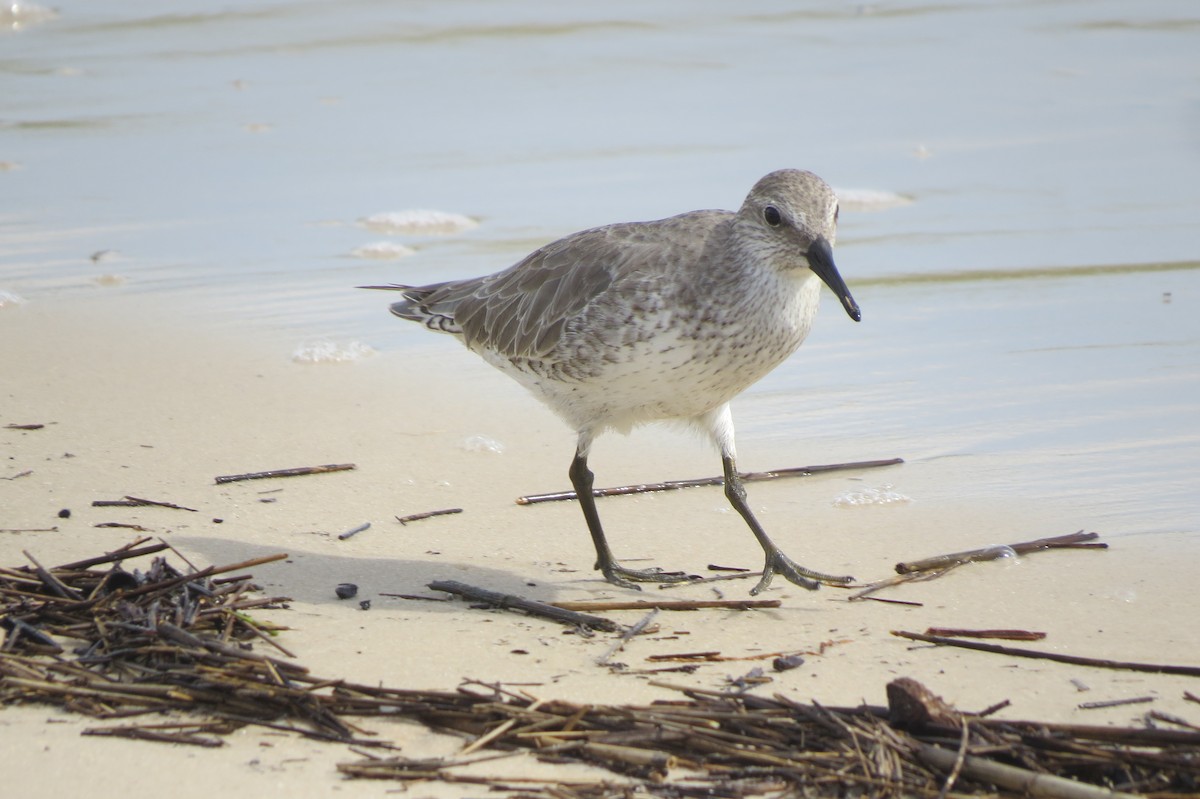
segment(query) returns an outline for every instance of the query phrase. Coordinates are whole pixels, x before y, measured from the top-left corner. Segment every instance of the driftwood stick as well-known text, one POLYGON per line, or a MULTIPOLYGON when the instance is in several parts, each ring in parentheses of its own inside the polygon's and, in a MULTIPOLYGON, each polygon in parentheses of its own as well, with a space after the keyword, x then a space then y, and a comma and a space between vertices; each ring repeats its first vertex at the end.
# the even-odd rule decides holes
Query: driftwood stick
POLYGON ((55 568, 64 571, 73 571, 86 569, 98 565, 108 563, 118 563, 123 560, 156 553, 168 548, 168 544, 161 542, 143 547, 139 546, 147 540, 147 538, 143 538, 125 547, 101 556, 94 557, 61 565, 55 568))
POLYGON ((371 522, 365 522, 337 536, 338 540, 346 540, 361 532, 365 531, 371 527, 371 522))
POLYGON ((861 590, 849 597, 850 601, 862 599, 885 588, 908 582, 935 579, 958 567, 972 562, 991 560, 1015 554, 1020 555, 1055 548, 1072 548, 1106 549, 1108 544, 1095 542, 1098 534, 1081 531, 1072 534, 1006 545, 998 545, 899 563, 895 567, 896 575, 861 586, 861 590))
MULTIPOLYGON (((844 470, 876 468, 904 463, 902 458, 785 468, 762 472, 744 472, 739 475, 747 482, 772 480, 781 478, 810 476, 814 474, 844 470)), ((723 476, 711 477, 593 489, 593 497, 604 497, 657 492, 704 486, 723 485, 723 476)), ((516 500, 517 504, 526 505, 554 501, 572 500, 578 498, 574 490, 522 496, 516 500)))
POLYGON ((207 567, 202 570, 134 588, 125 593, 126 598, 162 590, 181 584, 223 573, 240 570, 288 558, 288 553, 279 553, 219 567, 207 567))
POLYGON ((883 589, 910 582, 920 582, 935 579, 944 575, 956 567, 964 565, 965 561, 948 564, 940 569, 894 575, 865 585, 862 589, 849 597, 850 601, 874 598, 870 595, 883 589))
POLYGON ((292 468, 218 476, 214 479, 217 484, 249 480, 308 475, 356 469, 356 464, 330 464, 317 466, 292 468))
POLYGON ((994 644, 921 634, 913 632, 892 630, 892 635, 912 640, 939 645, 946 645, 1011 656, 1048 660, 1069 664, 1141 672, 1158 673, 1200 677, 1200 666, 1192 666, 1127 662, 1003 646, 994 644))
POLYGON ((47 588, 55 594, 65 599, 77 601, 82 600, 83 596, 77 591, 64 584, 38 562, 27 550, 22 550, 24 554, 34 566, 35 572, 47 588))
POLYGON ((443 509, 416 513, 404 516, 395 516, 396 520, 402 525, 406 525, 410 522, 417 521, 439 516, 457 514, 462 512, 463 508, 449 508, 443 509))
POLYGON ((451 593, 473 600, 480 601, 504 609, 515 609, 570 625, 580 625, 611 632, 619 631, 621 626, 611 620, 559 608, 552 605, 514 595, 504 594, 454 581, 435 581, 428 584, 429 589, 451 593))
POLYGON ((989 546, 979 549, 936 556, 919 560, 895 564, 895 571, 899 574, 904 574, 942 568, 968 562, 992 560, 1013 554, 1020 555, 1052 548, 1107 548, 1107 544, 1099 543, 1088 543, 1098 538, 1098 534, 1081 531, 1072 534, 1006 545, 989 546))
POLYGON ((1140 696, 1131 698, 1084 702, 1077 705, 1078 709, 1103 709, 1133 704, 1149 703, 1155 701, 1155 696, 1140 696))
POLYGON ((647 610, 651 609, 681 611, 715 608, 743 610, 751 608, 774 608, 782 606, 782 600, 656 600, 596 601, 564 601, 551 603, 553 606, 569 610, 582 611, 630 610, 647 610))
POLYGON ((607 665, 612 655, 621 650, 628 641, 635 636, 641 634, 650 624, 660 611, 660 608, 653 608, 641 619, 625 631, 616 643, 611 645, 596 661, 598 665, 607 665))
MULTIPOLYGON (((981 757, 967 755, 961 759, 961 774, 973 780, 998 786, 1022 795, 1043 799, 1136 799, 1136 795, 1103 788, 1048 774, 1039 773, 989 760, 981 757)), ((942 771, 951 772, 960 758, 955 752, 928 744, 918 743, 916 753, 921 760, 942 771)))
POLYGON ((189 511, 190 512, 198 512, 198 510, 193 508, 182 506, 174 503, 152 500, 126 495, 125 499, 134 503, 139 506, 150 506, 189 511))
POLYGON ((1043 640, 1048 635, 1044 632, 1010 629, 970 629, 930 627, 926 629, 925 634, 930 636, 964 638, 983 638, 1030 641, 1043 640))

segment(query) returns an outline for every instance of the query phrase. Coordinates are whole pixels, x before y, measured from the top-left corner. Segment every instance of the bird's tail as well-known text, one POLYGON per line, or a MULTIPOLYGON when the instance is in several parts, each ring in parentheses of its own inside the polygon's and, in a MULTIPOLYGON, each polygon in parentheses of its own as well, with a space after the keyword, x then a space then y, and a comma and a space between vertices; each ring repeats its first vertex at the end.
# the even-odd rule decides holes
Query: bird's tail
POLYGON ((400 284, 362 286, 358 287, 364 289, 401 291, 404 299, 391 304, 390 309, 391 313, 403 319, 418 322, 431 330, 453 334, 462 334, 452 314, 452 307, 445 309, 432 306, 426 303, 428 297, 447 284, 440 284, 422 287, 416 287, 400 284))

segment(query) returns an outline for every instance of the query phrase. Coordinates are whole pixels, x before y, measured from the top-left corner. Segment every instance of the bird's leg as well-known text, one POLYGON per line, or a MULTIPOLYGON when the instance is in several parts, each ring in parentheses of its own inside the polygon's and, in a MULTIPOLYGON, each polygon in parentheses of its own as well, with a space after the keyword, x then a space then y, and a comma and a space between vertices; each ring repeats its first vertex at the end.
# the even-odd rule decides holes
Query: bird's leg
POLYGON ((747 502, 746 492, 732 455, 726 453, 722 458, 726 498, 743 518, 764 550, 766 557, 762 578, 749 593, 756 595, 767 588, 776 573, 793 583, 810 590, 816 590, 821 583, 836 585, 846 585, 854 580, 849 576, 835 576, 813 571, 794 562, 773 543, 753 514, 747 502))
POLYGON ((636 582, 685 582, 690 578, 682 572, 665 572, 657 568, 642 570, 629 569, 620 565, 613 556, 606 540, 598 514, 593 493, 593 473, 588 469, 586 449, 582 446, 577 452, 569 470, 569 476, 585 518, 597 553, 596 569, 601 571, 607 581, 622 587, 640 590, 636 582))

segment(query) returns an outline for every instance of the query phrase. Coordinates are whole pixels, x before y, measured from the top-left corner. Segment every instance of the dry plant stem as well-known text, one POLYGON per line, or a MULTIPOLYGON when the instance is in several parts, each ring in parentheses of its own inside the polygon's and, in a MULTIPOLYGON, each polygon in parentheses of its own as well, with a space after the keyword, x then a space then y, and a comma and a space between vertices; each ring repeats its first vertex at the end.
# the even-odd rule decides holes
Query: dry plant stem
POLYGON ((641 619, 624 632, 618 640, 596 660, 597 664, 602 665, 607 665, 609 660, 616 652, 620 651, 629 640, 635 636, 641 634, 650 624, 660 611, 658 608, 654 608, 641 619))
POLYGON ((130 559, 159 552, 169 548, 167 543, 161 542, 143 547, 139 545, 151 539, 143 538, 116 551, 100 556, 85 559, 56 567, 59 571, 74 571, 87 569, 93 566, 109 563, 118 563, 126 559, 130 559))
POLYGON ((924 559, 896 564, 895 571, 900 574, 933 570, 968 562, 991 560, 1006 556, 1012 552, 1021 555, 1052 548, 1107 548, 1106 544, 1087 543, 1098 539, 1098 534, 1081 531, 1072 534, 1006 545, 989 546, 979 549, 936 556, 924 559))
POLYGON ((1154 701, 1156 697, 1150 696, 1142 696, 1133 698, 1086 702, 1080 703, 1076 706, 1080 709, 1101 709, 1122 706, 1132 704, 1136 704, 1149 703, 1154 701))
POLYGON ((356 464, 350 464, 330 464, 317 466, 292 468, 219 476, 214 479, 217 484, 250 480, 309 475, 356 469, 356 464))
MULTIPOLYGON (((1048 774, 1043 774, 981 758, 968 755, 963 758, 961 774, 982 782, 991 783, 1021 795, 1043 799, 1138 799, 1138 795, 1111 790, 1048 774)), ((957 754, 929 744, 918 744, 917 754, 921 760, 943 771, 950 771, 957 763, 957 754)))
POLYGON ((462 508, 448 508, 411 514, 402 517, 396 516, 396 520, 402 525, 406 525, 410 522, 418 521, 439 516, 456 514, 464 512, 462 508))
POLYGON ((953 569, 971 562, 997 559, 1014 552, 1019 555, 1057 548, 1082 549, 1107 549, 1107 544, 1093 542, 1099 535, 1080 531, 1073 534, 1018 543, 1009 545, 991 546, 980 549, 941 555, 914 561, 898 563, 895 567, 896 575, 863 586, 861 590, 849 597, 851 601, 863 599, 883 589, 905 583, 929 580, 941 577, 953 569))
POLYGON ((917 641, 939 645, 945 645, 1010 656, 1049 660, 1068 664, 1120 670, 1190 676, 1200 676, 1200 666, 1157 664, 1118 661, 1011 647, 921 634, 913 632, 892 630, 892 635, 917 641))
POLYGON ((1012 629, 984 629, 980 630, 972 629, 930 627, 926 629, 925 635, 941 637, 976 638, 983 638, 1030 641, 1042 640, 1046 638, 1047 633, 1012 629))
MULTIPOLYGON (((901 458, 785 468, 770 471, 739 473, 744 482, 764 481, 790 477, 803 477, 821 473, 845 470, 876 468, 900 464, 904 462, 901 458)), ((592 489, 593 497, 606 497, 676 490, 695 487, 724 485, 723 476, 710 477, 592 489)), ((524 505, 578 499, 574 490, 522 496, 515 500, 517 504, 524 505)))
POLYGON ((551 603, 553 606, 569 610, 582 611, 633 610, 647 610, 652 609, 678 611, 687 611, 703 609, 726 609, 743 610, 753 608, 776 608, 782 605, 782 600, 649 600, 611 601, 598 600, 594 601, 563 601, 551 603))
POLYGON ((504 609, 515 609, 570 625, 579 625, 612 632, 620 630, 620 625, 608 619, 567 610, 544 603, 514 595, 505 594, 469 585, 455 581, 436 581, 428 584, 429 589, 452 593, 504 609))
POLYGON ((338 540, 346 540, 357 534, 370 528, 371 526, 370 522, 366 522, 342 533, 337 536, 338 540))
POLYGON ((712 690, 653 683, 683 695, 646 705, 605 705, 538 698, 519 686, 470 681, 449 692, 399 689, 313 675, 296 663, 264 656, 246 648, 267 622, 248 623, 235 609, 260 603, 248 581, 218 583, 206 574, 243 572, 247 564, 199 569, 175 586, 177 570, 160 557, 142 573, 150 590, 134 597, 125 592, 134 574, 102 566, 144 547, 145 539, 99 559, 102 569, 47 569, 55 580, 89 600, 71 602, 53 591, 31 567, 0 568, 0 615, 13 622, 0 645, 0 704, 45 702, 102 719, 122 719, 117 726, 92 728, 86 733, 209 747, 244 724, 356 746, 362 761, 338 766, 348 776, 467 783, 536 799, 606 799, 631 795, 669 799, 802 795, 813 798, 859 796, 935 798, 952 790, 952 796, 1113 799, 1112 784, 1160 797, 1193 795, 1200 775, 1200 732, 1191 729, 1123 728, 967 717, 915 681, 899 679, 888 685, 889 706, 827 707, 778 695, 768 698, 733 689, 712 690), (443 760, 369 756, 365 748, 395 748, 349 721, 372 716, 406 719, 471 740, 466 751, 526 752, 549 761, 608 769, 602 778, 580 783, 549 776, 535 780, 481 774, 478 764, 489 756, 443 760), (72 639, 70 647, 47 647, 44 642, 57 635, 72 639), (925 714, 913 714, 903 698, 915 698, 925 714), (180 721, 163 721, 163 712, 187 713, 180 721), (144 724, 129 722, 132 716, 149 714, 144 724))
POLYGON ((193 508, 182 506, 174 503, 151 500, 126 495, 125 499, 135 503, 140 506, 150 506, 181 510, 192 512, 198 512, 198 510, 193 508))

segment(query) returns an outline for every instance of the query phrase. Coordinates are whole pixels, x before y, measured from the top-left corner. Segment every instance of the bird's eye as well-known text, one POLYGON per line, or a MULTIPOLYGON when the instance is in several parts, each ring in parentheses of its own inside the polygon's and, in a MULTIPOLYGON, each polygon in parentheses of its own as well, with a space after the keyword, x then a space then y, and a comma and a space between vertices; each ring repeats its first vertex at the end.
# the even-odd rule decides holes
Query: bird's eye
POLYGON ((835 204, 834 221, 835 226, 838 223, 840 207, 835 204))
POLYGON ((772 227, 777 227, 781 222, 781 215, 778 209, 775 206, 769 205, 765 207, 763 212, 765 221, 772 227))

